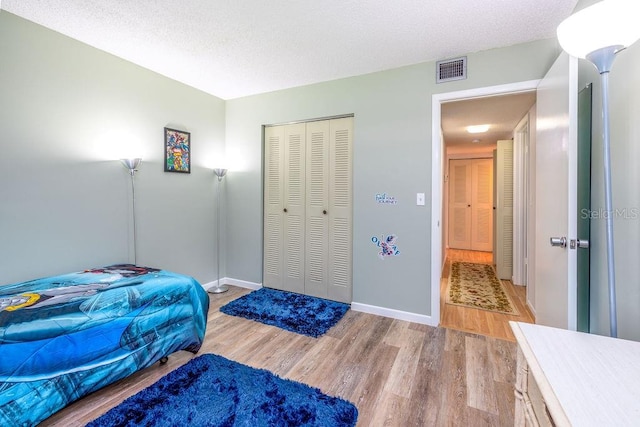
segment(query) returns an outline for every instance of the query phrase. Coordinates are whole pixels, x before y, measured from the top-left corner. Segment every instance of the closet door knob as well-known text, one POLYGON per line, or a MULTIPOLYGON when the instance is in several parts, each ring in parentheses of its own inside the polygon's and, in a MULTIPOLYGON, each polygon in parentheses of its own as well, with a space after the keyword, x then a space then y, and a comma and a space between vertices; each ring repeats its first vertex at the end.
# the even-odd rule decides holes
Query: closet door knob
POLYGON ((323 210, 323 214, 327 215, 325 214, 327 214, 327 210, 323 210))
POLYGON ((284 212, 286 213, 287 212, 287 208, 284 208, 283 211, 284 212))

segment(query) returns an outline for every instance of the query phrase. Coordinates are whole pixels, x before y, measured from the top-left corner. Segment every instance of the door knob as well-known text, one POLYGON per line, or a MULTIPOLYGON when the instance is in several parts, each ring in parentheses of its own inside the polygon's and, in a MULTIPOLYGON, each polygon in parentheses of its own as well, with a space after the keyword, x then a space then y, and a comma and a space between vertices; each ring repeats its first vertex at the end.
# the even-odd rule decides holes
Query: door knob
POLYGON ((585 239, 572 239, 570 242, 570 248, 573 249, 580 248, 584 249, 588 249, 589 247, 589 241, 585 239))
POLYGON ((287 212, 287 208, 284 208, 283 211, 284 212, 286 213, 287 212))
POLYGON ((550 241, 551 246, 557 247, 566 248, 567 244, 567 240, 566 237, 552 237, 551 236, 550 241))
POLYGON ((577 239, 577 247, 579 248, 588 249, 589 247, 589 241, 585 239, 577 239))
POLYGON ((323 214, 326 215, 327 214, 327 210, 323 210, 323 214))

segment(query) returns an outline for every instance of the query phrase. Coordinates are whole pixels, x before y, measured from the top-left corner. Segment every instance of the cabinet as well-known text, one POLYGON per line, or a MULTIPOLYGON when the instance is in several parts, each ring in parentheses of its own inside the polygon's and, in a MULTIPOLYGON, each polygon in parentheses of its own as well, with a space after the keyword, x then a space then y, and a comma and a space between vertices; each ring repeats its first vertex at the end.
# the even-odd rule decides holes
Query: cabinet
POLYGON ((636 342, 531 324, 510 322, 517 344, 517 367, 515 389, 515 426, 637 426, 640 419, 640 366, 638 362, 640 353, 640 343, 636 342))
POLYGON ((352 295, 352 162, 353 117, 265 127, 264 192, 264 264, 263 280, 264 286, 350 303, 352 295))

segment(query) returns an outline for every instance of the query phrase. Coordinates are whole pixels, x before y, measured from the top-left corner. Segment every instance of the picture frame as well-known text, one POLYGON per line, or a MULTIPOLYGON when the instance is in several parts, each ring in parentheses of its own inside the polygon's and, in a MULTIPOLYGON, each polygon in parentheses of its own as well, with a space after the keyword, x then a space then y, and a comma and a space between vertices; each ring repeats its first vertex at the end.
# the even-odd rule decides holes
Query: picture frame
POLYGON ((185 131, 165 127, 164 130, 164 172, 191 173, 191 142, 190 133, 185 131))

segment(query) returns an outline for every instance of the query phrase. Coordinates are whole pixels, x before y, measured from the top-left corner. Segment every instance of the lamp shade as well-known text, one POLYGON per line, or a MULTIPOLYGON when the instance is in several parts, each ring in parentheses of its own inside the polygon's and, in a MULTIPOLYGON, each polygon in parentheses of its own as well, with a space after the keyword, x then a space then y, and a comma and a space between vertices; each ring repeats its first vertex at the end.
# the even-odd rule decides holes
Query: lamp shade
POLYGON ((620 50, 631 45, 640 38, 640 25, 638 21, 640 14, 640 2, 636 0, 605 0, 577 12, 566 19, 558 26, 557 31, 558 40, 562 48, 569 54, 576 57, 584 58, 589 54, 599 49, 618 46, 620 50))
POLYGON ((120 160, 127 169, 131 170, 135 170, 139 165, 142 159, 140 158, 124 158, 120 160))
POLYGON ((213 170, 215 175, 220 179, 226 175, 227 171, 227 169, 223 168, 214 168, 213 170))

